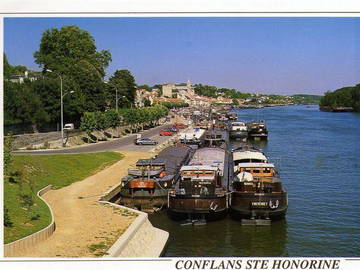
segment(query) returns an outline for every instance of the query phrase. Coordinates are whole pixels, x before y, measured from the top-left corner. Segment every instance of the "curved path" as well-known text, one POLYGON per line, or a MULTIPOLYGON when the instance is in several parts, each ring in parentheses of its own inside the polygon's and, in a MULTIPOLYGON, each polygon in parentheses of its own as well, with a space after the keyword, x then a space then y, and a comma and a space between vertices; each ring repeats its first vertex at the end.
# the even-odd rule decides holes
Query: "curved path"
POLYGON ((52 190, 44 194, 43 198, 48 202, 52 209, 55 217, 56 229, 52 236, 28 250, 15 255, 15 257, 93 257, 96 255, 88 248, 92 245, 98 245, 106 241, 110 238, 116 240, 119 233, 124 232, 129 225, 133 221, 134 217, 123 216, 117 212, 111 207, 97 202, 100 196, 111 187, 119 183, 121 178, 127 174, 127 168, 132 165, 140 158, 149 158, 152 154, 140 152, 122 152, 125 156, 122 160, 88 178, 57 190, 52 190))
POLYGON ((159 136, 159 132, 161 129, 170 127, 172 125, 163 125, 138 133, 130 135, 120 138, 109 141, 101 142, 80 146, 74 147, 70 147, 65 149, 47 150, 40 150, 18 151, 14 151, 13 154, 18 154, 25 155, 23 154, 34 155, 64 154, 89 153, 93 152, 116 151, 130 151, 147 152, 153 149, 155 146, 137 146, 133 144, 137 134, 141 134, 145 138, 150 138, 154 139, 160 143, 164 142, 169 137, 165 136, 159 136))

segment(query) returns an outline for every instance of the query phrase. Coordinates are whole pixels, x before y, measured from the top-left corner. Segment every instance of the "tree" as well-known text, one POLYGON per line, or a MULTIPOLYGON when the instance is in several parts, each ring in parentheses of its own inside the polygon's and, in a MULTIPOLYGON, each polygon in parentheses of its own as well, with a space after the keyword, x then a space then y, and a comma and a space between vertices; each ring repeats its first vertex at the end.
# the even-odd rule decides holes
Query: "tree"
POLYGON ((7 57, 5 53, 3 55, 3 59, 4 75, 4 79, 9 79, 9 78, 12 74, 12 67, 9 63, 7 59, 7 57))
POLYGON ((49 116, 44 109, 40 96, 33 90, 31 82, 28 81, 22 84, 9 82, 4 82, 4 90, 5 97, 4 101, 5 119, 5 123, 13 123, 15 122, 28 123, 32 125, 35 132, 37 131, 37 126, 44 123, 49 121, 49 116))
POLYGON ((91 112, 85 112, 82 118, 81 117, 81 122, 80 129, 86 132, 88 135, 97 128, 96 118, 95 113, 91 112))
POLYGON ((145 98, 144 103, 144 107, 150 107, 151 105, 151 103, 149 99, 145 98))
POLYGON ((111 99, 109 100, 115 100, 115 91, 117 90, 119 102, 119 107, 129 107, 130 103, 134 103, 135 97, 136 86, 134 77, 132 75, 129 70, 116 70, 114 74, 109 78, 110 91, 107 97, 111 99))
POLYGON ((359 84, 355 86, 345 87, 338 89, 332 92, 330 91, 326 92, 324 96, 321 98, 320 103, 320 107, 325 107, 334 108, 339 106, 352 107, 353 107, 355 111, 360 112, 360 84, 359 84))
POLYGON ((145 84, 144 85, 140 85, 136 88, 140 89, 144 89, 150 92, 152 91, 152 89, 149 85, 145 84))
POLYGON ((63 26, 60 30, 56 28, 48 29, 43 33, 39 50, 34 53, 36 63, 44 69, 42 70, 50 69, 58 72, 62 74, 67 74, 72 70, 74 66, 78 67, 85 63, 91 65, 103 77, 105 74, 105 69, 111 60, 111 55, 109 51, 105 50, 98 52, 96 51, 96 47, 94 39, 89 32, 83 30, 76 26, 63 26))
MULTIPOLYGON (((62 78, 64 91, 76 91, 71 97, 67 96, 68 102, 64 103, 68 106, 64 106, 64 117, 68 119, 79 119, 82 114, 86 111, 93 111, 104 110, 106 106, 106 90, 103 81, 105 74, 105 70, 111 60, 111 54, 108 50, 97 51, 94 39, 89 32, 83 30, 76 26, 65 26, 60 29, 54 28, 47 30, 43 33, 40 45, 39 50, 34 53, 35 61, 41 67, 49 80, 57 81, 56 85, 53 84, 54 90, 52 99, 58 102, 53 102, 52 106, 59 102, 60 81, 59 74, 62 78), (48 69, 54 71, 51 73, 45 71, 48 69)), ((38 85, 39 92, 44 86, 38 85)), ((44 94, 48 94, 46 90, 44 94)))

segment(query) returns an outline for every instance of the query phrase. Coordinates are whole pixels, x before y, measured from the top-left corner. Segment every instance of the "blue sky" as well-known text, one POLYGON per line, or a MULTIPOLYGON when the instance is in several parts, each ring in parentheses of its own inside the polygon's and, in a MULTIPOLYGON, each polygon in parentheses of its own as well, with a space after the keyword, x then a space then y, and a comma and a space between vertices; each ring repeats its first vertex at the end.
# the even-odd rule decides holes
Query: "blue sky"
POLYGON ((136 79, 136 83, 153 85, 158 83, 181 82, 189 79, 194 83, 200 83, 236 89, 249 92, 287 94, 301 93, 314 94, 322 94, 326 91, 360 83, 360 18, 229 18, 213 18, 4 18, 4 46, 9 62, 13 65, 25 65, 32 69, 40 70, 34 61, 33 52, 38 50, 42 32, 53 27, 59 28, 66 25, 76 25, 89 32, 94 37, 98 50, 106 49, 111 52, 113 60, 106 71, 109 76, 117 69, 129 69, 136 79))

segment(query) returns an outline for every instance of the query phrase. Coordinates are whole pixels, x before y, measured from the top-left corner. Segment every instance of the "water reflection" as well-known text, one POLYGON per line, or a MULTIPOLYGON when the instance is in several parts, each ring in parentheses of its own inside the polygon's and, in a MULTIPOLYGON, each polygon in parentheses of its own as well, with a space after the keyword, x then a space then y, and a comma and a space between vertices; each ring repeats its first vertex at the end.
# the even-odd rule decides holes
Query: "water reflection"
POLYGON ((153 225, 170 233, 168 246, 165 252, 164 256, 170 257, 185 256, 199 256, 203 257, 210 256, 287 256, 287 225, 286 220, 277 221, 273 222, 271 226, 242 226, 240 222, 233 220, 228 217, 222 220, 207 223, 206 225, 196 226, 190 225, 182 227, 181 222, 173 221, 167 217, 165 211, 149 215, 149 218, 153 225))

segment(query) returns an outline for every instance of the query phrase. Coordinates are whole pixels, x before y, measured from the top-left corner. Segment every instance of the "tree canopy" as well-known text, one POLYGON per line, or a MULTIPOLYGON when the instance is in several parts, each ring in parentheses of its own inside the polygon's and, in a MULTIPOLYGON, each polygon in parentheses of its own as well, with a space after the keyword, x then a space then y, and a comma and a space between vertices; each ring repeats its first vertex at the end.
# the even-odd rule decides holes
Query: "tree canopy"
POLYGON ((321 98, 320 103, 320 107, 324 108, 325 107, 335 108, 340 106, 349 107, 353 107, 355 111, 360 112, 360 84, 355 85, 357 86, 344 87, 336 90, 332 92, 330 91, 326 92, 324 97, 321 98))
POLYGON ((203 96, 214 97, 215 99, 218 95, 222 95, 225 97, 233 99, 237 99, 242 98, 244 99, 250 97, 251 95, 252 94, 248 93, 241 92, 235 89, 222 88, 218 88, 214 86, 198 84, 196 84, 194 89, 196 94, 203 96))
POLYGON ((45 31, 42 36, 39 50, 34 53, 35 62, 41 66, 44 70, 49 69, 62 74, 68 74, 78 68, 83 67, 88 69, 95 74, 98 73, 99 78, 105 76, 105 69, 111 60, 111 55, 109 51, 105 50, 98 52, 96 47, 94 38, 87 31, 83 30, 76 26, 64 26, 60 29, 54 28, 45 31))
POLYGON ((129 70, 116 70, 113 75, 109 78, 109 84, 108 84, 110 88, 108 94, 112 100, 115 100, 115 95, 117 89, 118 95, 118 103, 120 107, 129 107, 130 104, 134 102, 135 98, 136 85, 135 80, 135 79, 129 70))

